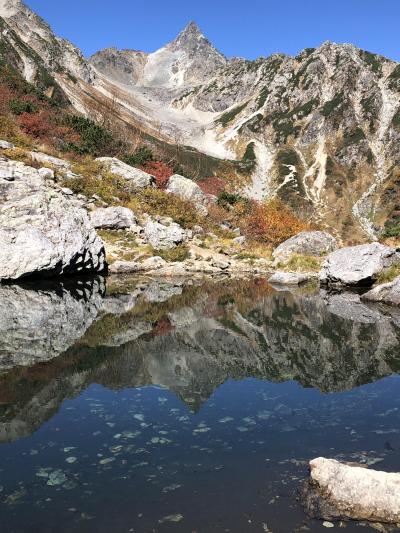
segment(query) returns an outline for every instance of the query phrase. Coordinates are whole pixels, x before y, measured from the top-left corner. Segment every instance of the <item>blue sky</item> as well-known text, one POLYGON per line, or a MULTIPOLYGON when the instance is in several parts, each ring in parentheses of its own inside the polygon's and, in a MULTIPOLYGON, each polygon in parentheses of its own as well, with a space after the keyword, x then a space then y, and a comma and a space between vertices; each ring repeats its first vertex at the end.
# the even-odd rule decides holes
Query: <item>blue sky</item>
POLYGON ((49 22, 57 34, 67 38, 82 49, 87 56, 102 48, 113 46, 149 51, 154 51, 174 38, 181 29, 191 20, 195 20, 206 35, 218 49, 228 56, 239 56, 252 59, 262 55, 266 56, 274 52, 282 52, 295 55, 305 47, 315 47, 327 40, 338 42, 350 42, 365 49, 400 61, 400 0, 240 0, 117 0, 25 0, 28 5, 49 22))

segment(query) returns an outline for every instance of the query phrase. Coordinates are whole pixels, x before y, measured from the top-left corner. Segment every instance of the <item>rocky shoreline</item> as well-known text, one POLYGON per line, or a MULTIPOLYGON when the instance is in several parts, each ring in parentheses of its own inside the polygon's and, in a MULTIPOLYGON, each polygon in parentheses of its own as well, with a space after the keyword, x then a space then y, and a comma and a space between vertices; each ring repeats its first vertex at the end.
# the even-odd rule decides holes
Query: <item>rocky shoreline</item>
MULTIPOLYGON (((282 243, 267 258, 248 253, 252 246, 245 248, 247 238, 240 233, 240 229, 222 225, 230 237, 223 239, 199 226, 186 230, 171 218, 136 213, 124 206, 110 206, 93 198, 89 199, 61 185, 56 176, 61 172, 65 179, 71 178, 70 162, 32 151, 31 157, 41 168, 36 168, 4 157, 0 158, 0 244, 4 252, 0 259, 0 281, 14 282, 31 277, 35 278, 104 273, 116 274, 143 273, 160 277, 174 277, 198 275, 213 276, 222 274, 232 276, 263 275, 274 285, 301 285, 312 281, 333 289, 352 288, 371 289, 362 299, 400 305, 400 249, 376 243, 340 248, 336 238, 324 231, 304 231, 282 243)), ((204 215, 214 199, 205 195, 195 182, 175 174, 168 181, 167 192, 190 201, 204 215)), ((100 164, 136 188, 151 186, 153 177, 114 158, 101 158, 100 164)))

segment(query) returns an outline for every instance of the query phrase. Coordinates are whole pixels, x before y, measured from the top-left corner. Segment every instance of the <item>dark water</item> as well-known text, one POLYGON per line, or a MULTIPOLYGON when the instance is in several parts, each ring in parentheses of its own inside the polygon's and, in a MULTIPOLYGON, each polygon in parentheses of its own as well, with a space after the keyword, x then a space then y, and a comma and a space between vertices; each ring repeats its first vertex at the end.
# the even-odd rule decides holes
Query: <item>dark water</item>
MULTIPOLYGON (((112 281, 97 280, 37 289, 0 285, 0 532, 274 532, 327 531, 322 522, 308 519, 295 496, 300 483, 307 477, 307 461, 320 455, 367 463, 383 470, 400 470, 400 310, 362 305, 356 295, 336 295, 304 289, 293 292, 276 291, 263 280, 178 283, 139 279, 112 281)), ((347 531, 373 530, 367 524, 340 524, 347 531)))

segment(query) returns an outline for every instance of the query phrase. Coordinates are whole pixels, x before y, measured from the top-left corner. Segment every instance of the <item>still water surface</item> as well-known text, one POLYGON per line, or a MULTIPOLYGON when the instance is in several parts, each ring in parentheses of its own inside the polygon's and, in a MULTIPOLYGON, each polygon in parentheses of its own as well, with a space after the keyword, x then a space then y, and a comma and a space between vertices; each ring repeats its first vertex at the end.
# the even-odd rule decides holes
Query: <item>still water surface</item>
MULTIPOLYGON (((8 532, 268 532, 327 531, 320 521, 309 520, 295 496, 299 485, 307 476, 307 461, 319 455, 364 462, 382 470, 400 470, 400 314, 398 310, 361 304, 357 295, 328 294, 313 290, 277 291, 263 281, 169 282, 135 278, 119 280, 97 280, 65 285, 50 285, 32 291, 32 287, 1 286, 0 296, 0 530, 8 532)), ((345 524, 345 531, 373 531, 367 524, 345 524)))

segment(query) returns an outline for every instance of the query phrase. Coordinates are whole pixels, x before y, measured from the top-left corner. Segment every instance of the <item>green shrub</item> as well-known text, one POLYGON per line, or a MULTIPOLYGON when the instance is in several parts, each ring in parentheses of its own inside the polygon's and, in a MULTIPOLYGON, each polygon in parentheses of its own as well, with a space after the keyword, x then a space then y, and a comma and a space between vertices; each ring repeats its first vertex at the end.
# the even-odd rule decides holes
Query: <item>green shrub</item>
POLYGON ((141 146, 136 150, 134 154, 128 155, 122 160, 129 165, 134 167, 143 165, 150 161, 154 159, 153 153, 150 148, 145 146, 141 146))
POLYGON ((291 256, 287 262, 278 264, 278 267, 288 271, 303 272, 316 272, 320 271, 321 267, 321 263, 317 258, 298 254, 291 256))
POLYGON ((362 129, 359 127, 352 131, 345 131, 344 134, 344 146, 346 147, 351 145, 356 144, 361 141, 366 139, 365 135, 362 129))
POLYGON ((217 122, 224 126, 227 126, 242 110, 246 107, 248 102, 247 102, 242 105, 238 106, 227 112, 226 112, 220 116, 217 120, 217 122))
POLYGON ((343 102, 343 93, 338 93, 333 99, 325 103, 321 110, 321 114, 326 117, 330 116, 343 102))
POLYGON ((10 110, 14 115, 20 115, 24 113, 34 113, 36 112, 38 108, 37 107, 34 103, 30 101, 26 101, 17 99, 12 99, 9 104, 10 110))
POLYGON ((190 252, 188 247, 184 244, 180 244, 174 248, 167 250, 161 250, 153 249, 153 256, 158 256, 162 258, 168 262, 182 262, 190 257, 190 252))
POLYGON ((225 191, 221 191, 218 195, 217 200, 217 204, 222 207, 226 207, 229 205, 234 205, 240 201, 244 199, 243 198, 242 196, 238 194, 232 194, 225 191))
POLYGON ((378 276, 376 282, 378 284, 388 283, 392 281, 397 277, 400 276, 400 264, 398 265, 394 265, 392 266, 388 269, 381 272, 378 276))
POLYGON ((116 153, 123 148, 123 144, 114 137, 112 133, 88 118, 76 115, 67 115, 64 120, 65 124, 71 127, 74 131, 80 135, 80 141, 76 143, 67 143, 64 147, 64 149, 72 151, 82 155, 88 154, 95 157, 103 155, 111 155, 116 153))

